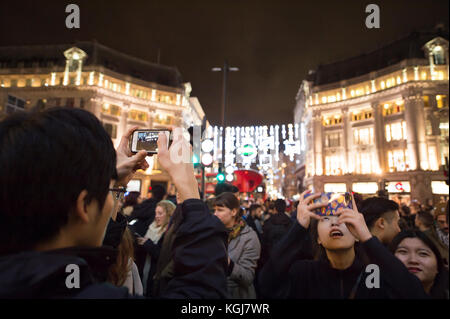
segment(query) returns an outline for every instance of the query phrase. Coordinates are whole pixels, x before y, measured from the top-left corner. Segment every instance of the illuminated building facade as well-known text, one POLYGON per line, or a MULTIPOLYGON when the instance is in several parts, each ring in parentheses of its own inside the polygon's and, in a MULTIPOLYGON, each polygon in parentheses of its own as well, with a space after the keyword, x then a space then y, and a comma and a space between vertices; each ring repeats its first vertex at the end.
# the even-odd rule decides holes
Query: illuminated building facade
MULTIPOLYGON (((117 146, 122 135, 130 128, 134 126, 144 129, 160 129, 173 125, 187 127, 200 124, 205 115, 197 98, 190 97, 191 87, 189 83, 183 83, 180 73, 176 68, 148 62, 119 52, 94 42, 80 42, 70 45, 0 47, 0 119, 7 114, 20 109, 27 110, 34 108, 41 110, 51 107, 58 106, 82 108, 95 114, 111 137, 113 142, 117 146), (25 105, 18 106, 8 100, 8 96, 17 97, 26 101, 25 105)), ((134 184, 136 189, 140 189, 145 196, 150 185, 156 183, 168 184, 169 176, 162 171, 154 157, 148 157, 153 164, 153 169, 138 172, 134 184)))
POLYGON ((335 192, 352 191, 371 196, 386 186, 391 198, 400 195, 406 203, 415 198, 424 203, 426 199, 433 199, 435 203, 448 197, 448 186, 444 181, 443 166, 448 155, 449 120, 448 113, 449 66, 448 61, 448 35, 436 33, 415 33, 370 53, 347 60, 319 67, 314 71, 310 71, 307 79, 303 81, 296 98, 297 103, 294 113, 295 122, 301 126, 305 151, 298 159, 297 172, 305 187, 321 192, 335 192))

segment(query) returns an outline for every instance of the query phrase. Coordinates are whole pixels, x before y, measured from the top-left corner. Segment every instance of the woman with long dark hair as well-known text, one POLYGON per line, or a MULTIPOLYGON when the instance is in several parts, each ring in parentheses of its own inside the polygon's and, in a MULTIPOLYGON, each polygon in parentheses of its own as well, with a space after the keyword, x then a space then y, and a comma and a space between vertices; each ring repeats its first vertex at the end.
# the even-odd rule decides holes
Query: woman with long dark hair
POLYGON ((448 269, 445 267, 439 250, 433 242, 427 235, 420 231, 409 230, 401 232, 395 237, 391 243, 390 248, 397 258, 402 261, 410 272, 419 278, 427 294, 436 299, 449 299, 449 284, 448 269))
POLYGON ((333 299, 363 299, 374 298, 378 299, 393 298, 428 298, 419 280, 408 271, 406 267, 371 234, 365 222, 363 215, 359 213, 353 199, 353 209, 343 209, 335 215, 329 216, 319 216, 315 211, 328 204, 312 204, 313 200, 322 194, 316 194, 305 198, 307 191, 301 195, 297 211, 296 220, 286 235, 275 247, 268 261, 262 269, 259 279, 259 287, 263 298, 333 299), (322 247, 323 257, 318 260, 309 260, 299 259, 299 256, 305 256, 312 240, 322 247), (362 257, 355 248, 357 241, 366 258, 362 257), (311 226, 315 228, 316 237, 311 237, 308 230, 311 226), (312 226, 311 220, 318 220, 312 226))

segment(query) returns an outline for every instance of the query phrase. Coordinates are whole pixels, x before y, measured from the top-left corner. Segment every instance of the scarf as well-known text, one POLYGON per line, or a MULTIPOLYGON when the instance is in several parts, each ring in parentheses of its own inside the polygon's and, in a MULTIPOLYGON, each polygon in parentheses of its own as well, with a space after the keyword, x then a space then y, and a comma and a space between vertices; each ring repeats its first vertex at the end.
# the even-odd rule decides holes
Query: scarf
POLYGON ((239 236, 246 224, 243 218, 241 217, 237 223, 232 227, 228 237, 228 243, 229 243, 234 239, 239 236))
POLYGON ((163 233, 162 228, 157 226, 156 221, 154 221, 149 227, 144 237, 147 238, 149 238, 155 244, 157 244, 163 233))

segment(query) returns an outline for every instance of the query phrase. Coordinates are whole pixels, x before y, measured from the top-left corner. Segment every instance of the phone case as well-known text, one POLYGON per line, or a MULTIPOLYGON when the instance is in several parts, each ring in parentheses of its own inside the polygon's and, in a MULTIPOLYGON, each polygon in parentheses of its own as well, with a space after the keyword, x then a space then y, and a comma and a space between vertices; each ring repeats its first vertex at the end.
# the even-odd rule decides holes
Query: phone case
MULTIPOLYGON (((316 210, 316 213, 321 216, 333 216, 337 213, 346 208, 353 209, 352 201, 350 193, 333 193, 330 192, 326 193, 322 193, 320 197, 315 199, 313 202, 316 203, 328 203, 328 205, 316 210)), ((305 198, 312 195, 313 194, 306 194, 305 198)))

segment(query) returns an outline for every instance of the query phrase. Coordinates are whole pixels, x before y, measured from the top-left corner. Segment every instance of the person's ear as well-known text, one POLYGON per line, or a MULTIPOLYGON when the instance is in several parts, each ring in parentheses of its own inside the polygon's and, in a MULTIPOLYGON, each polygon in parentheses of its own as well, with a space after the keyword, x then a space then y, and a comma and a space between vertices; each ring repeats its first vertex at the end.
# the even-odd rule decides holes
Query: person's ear
POLYGON ((86 190, 82 190, 78 196, 75 207, 75 214, 76 218, 80 219, 82 223, 88 223, 89 221, 89 217, 86 200, 87 198, 88 193, 86 190))
POLYGON ((322 243, 319 237, 317 237, 317 243, 320 245, 322 245, 322 243))
POLYGON ((232 209, 231 213, 232 217, 236 217, 237 213, 238 213, 238 209, 232 209))
POLYGON ((382 217, 380 217, 380 219, 379 217, 375 223, 375 225, 379 228, 383 230, 385 229, 386 220, 382 217))

